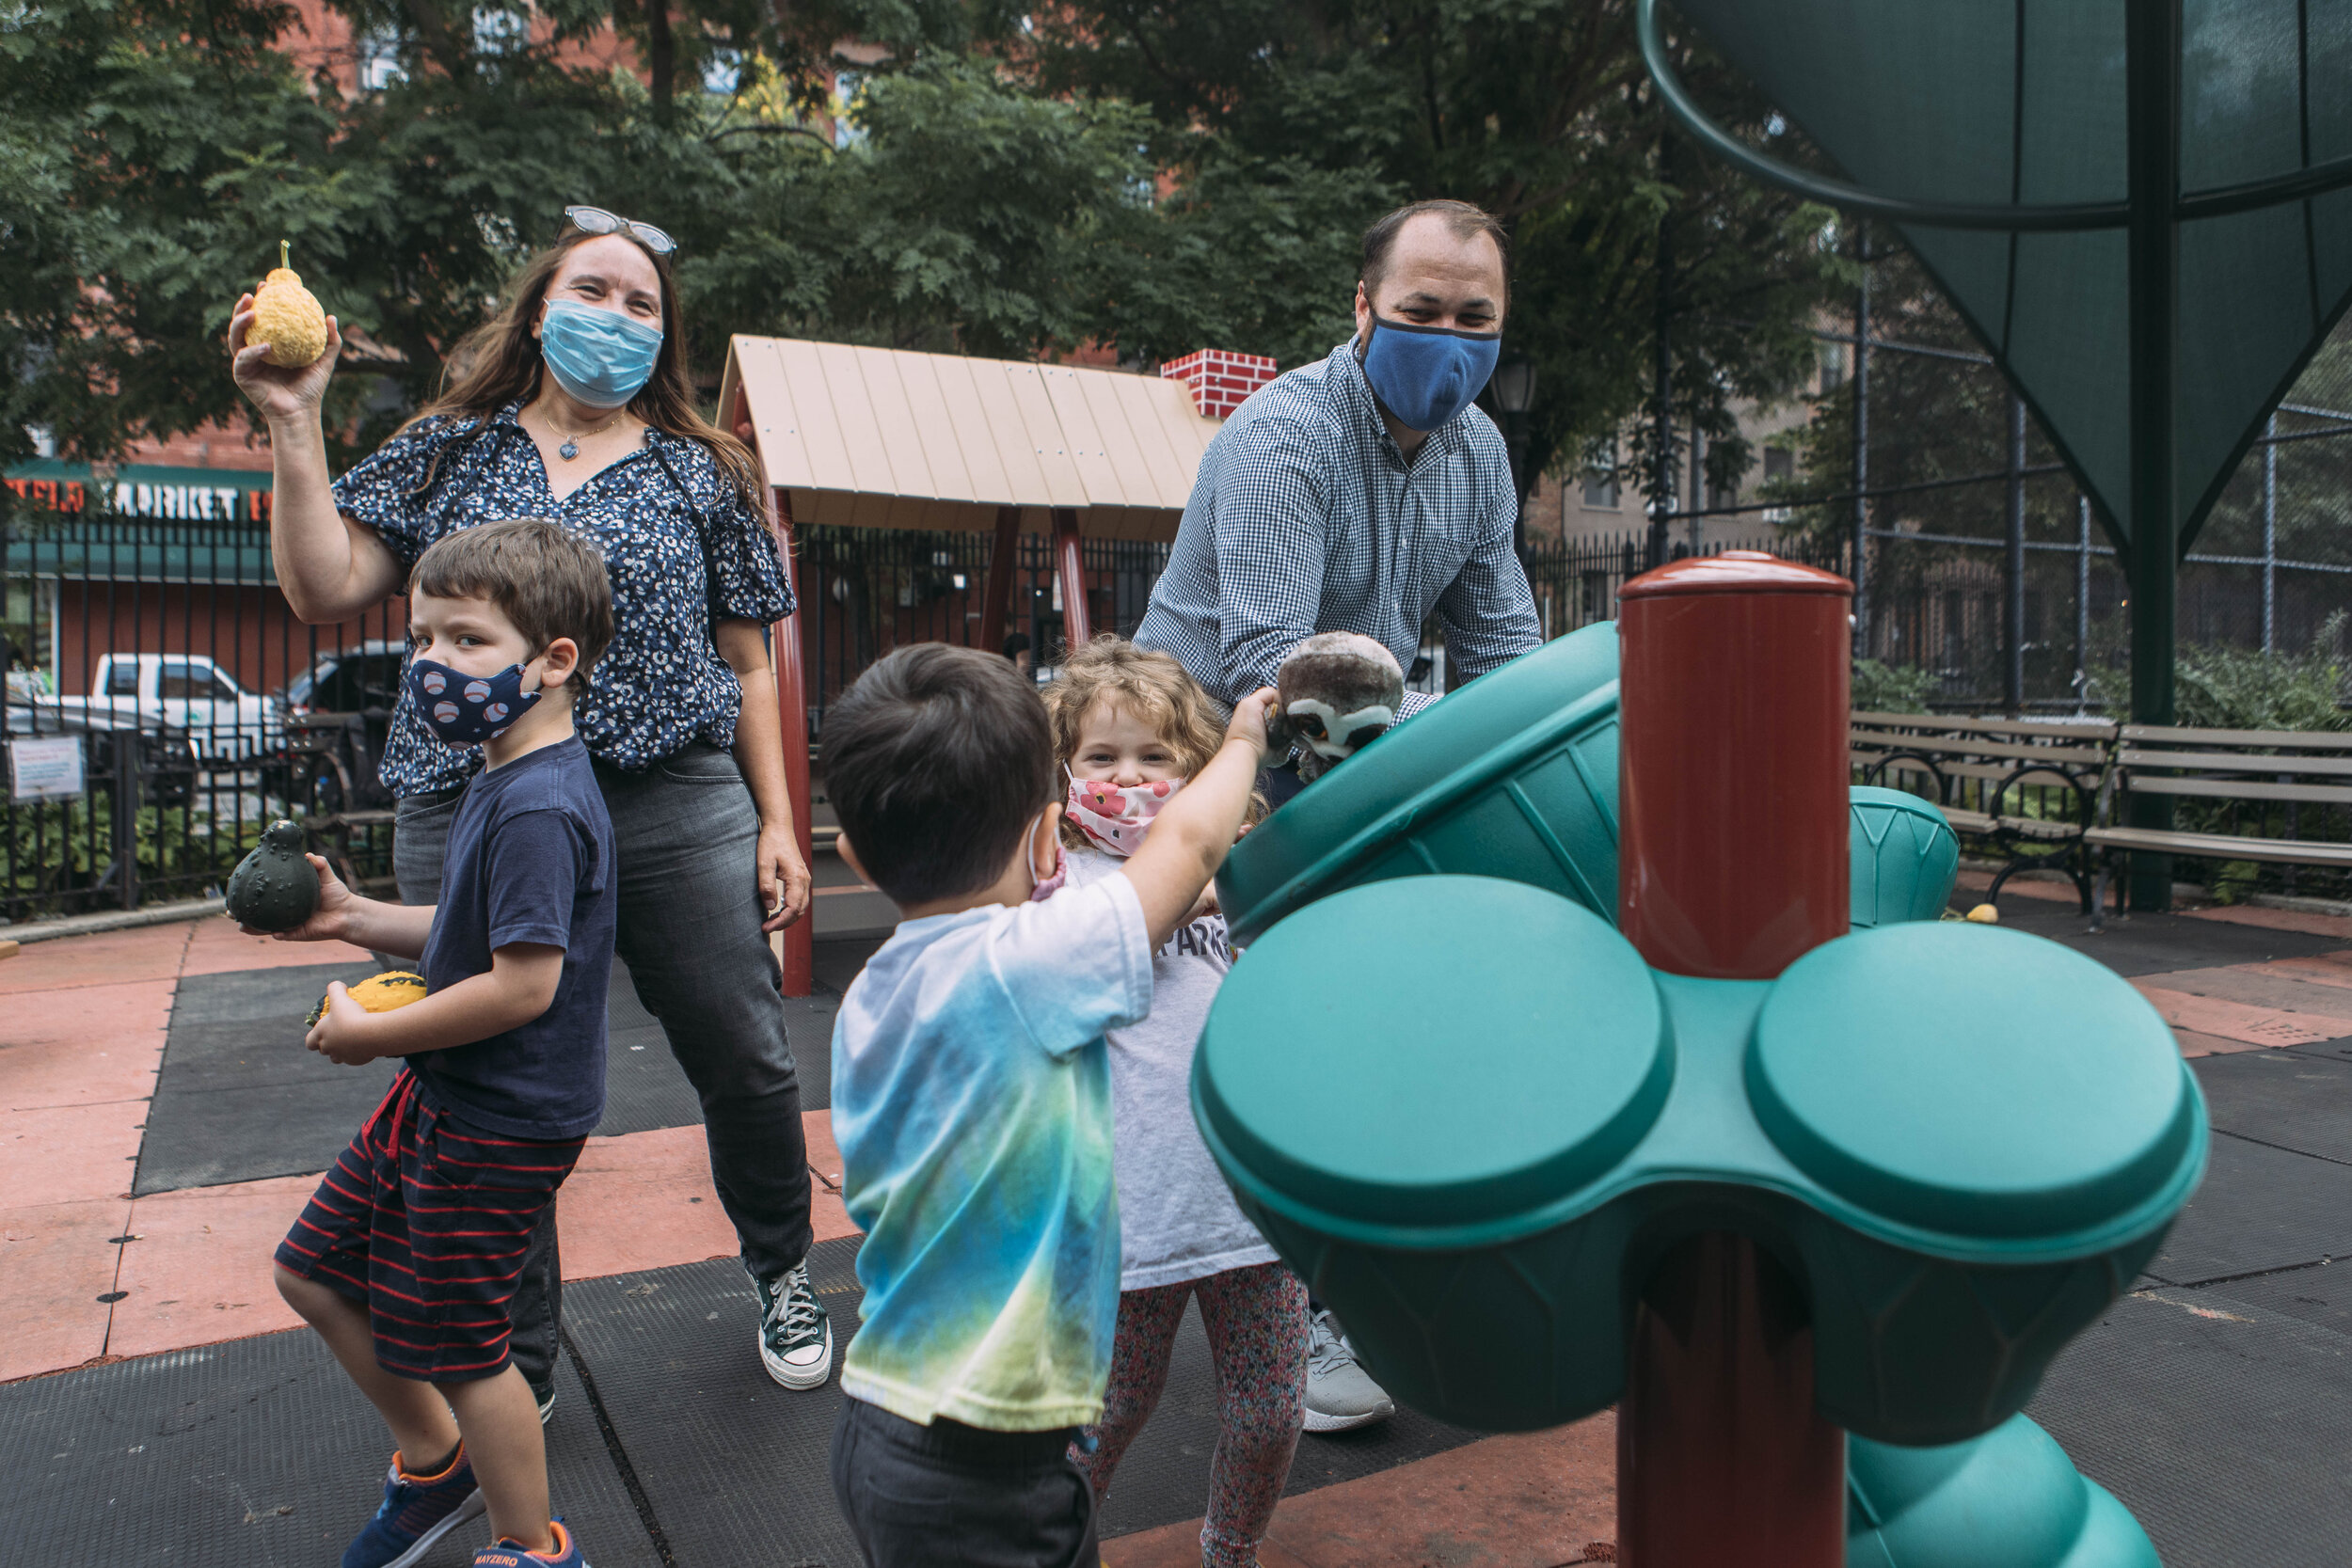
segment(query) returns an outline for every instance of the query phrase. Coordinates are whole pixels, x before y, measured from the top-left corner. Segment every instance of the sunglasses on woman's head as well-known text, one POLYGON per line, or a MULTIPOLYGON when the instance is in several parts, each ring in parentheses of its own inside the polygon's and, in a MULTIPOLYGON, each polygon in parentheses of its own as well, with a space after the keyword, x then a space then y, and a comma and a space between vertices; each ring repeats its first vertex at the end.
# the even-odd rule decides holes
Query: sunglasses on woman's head
POLYGON ((668 257, 676 250, 676 242, 662 230, 650 225, 627 219, 603 209, 582 205, 571 205, 564 208, 564 218, 572 227, 584 233, 598 236, 628 232, 656 256, 668 257))

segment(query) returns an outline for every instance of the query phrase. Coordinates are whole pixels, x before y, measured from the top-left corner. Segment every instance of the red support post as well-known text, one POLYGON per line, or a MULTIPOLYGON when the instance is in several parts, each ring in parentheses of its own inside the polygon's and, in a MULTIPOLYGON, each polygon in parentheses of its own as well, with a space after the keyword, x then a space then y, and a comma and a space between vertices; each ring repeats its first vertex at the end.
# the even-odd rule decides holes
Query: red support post
POLYGON ((1070 652, 1074 652, 1090 641, 1091 633, 1083 564, 1082 542, 1076 510, 1057 507, 1053 510, 1057 565, 1061 594, 1066 643, 1070 652))
POLYGON ((1016 569, 1021 509, 1015 505, 998 508, 996 528, 982 606, 980 645, 988 652, 1000 653, 1007 634, 1006 626, 1016 569))
MULTIPOLYGON (((804 864, 813 864, 812 801, 807 700, 799 613, 800 595, 788 495, 781 489, 771 489, 770 517, 783 578, 794 604, 794 612, 772 625, 771 639, 788 793, 799 850, 804 864)), ((813 946, 814 904, 807 914, 782 932, 784 993, 801 998, 814 992, 813 946)))
MULTIPOLYGON (((1678 562, 1637 578, 1621 593, 1620 926, 1650 965, 1669 973, 1723 979, 1772 979, 1802 954, 1849 928, 1848 725, 1851 584, 1839 577, 1749 551, 1678 562)), ((1814 1341, 1804 1295, 1794 1275, 1753 1238, 1726 1231, 1693 1236, 1668 1252, 1636 1300, 1618 1425, 1618 1552, 1634 1568, 1842 1568, 1845 1559, 1845 1435, 1814 1408, 1814 1341)))

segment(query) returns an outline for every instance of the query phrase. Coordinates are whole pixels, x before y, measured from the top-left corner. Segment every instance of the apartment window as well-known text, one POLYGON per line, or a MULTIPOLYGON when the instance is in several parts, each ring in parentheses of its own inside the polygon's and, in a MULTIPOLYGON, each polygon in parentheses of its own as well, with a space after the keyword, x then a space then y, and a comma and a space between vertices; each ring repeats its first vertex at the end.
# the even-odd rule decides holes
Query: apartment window
POLYGON ((400 60, 400 40, 397 32, 389 28, 360 34, 355 40, 357 87, 363 92, 382 91, 405 79, 400 60))
POLYGON ((1582 484, 1581 502, 1586 508, 1601 510, 1618 510, 1621 504, 1621 493, 1617 474, 1617 454, 1614 440, 1596 445, 1589 457, 1582 484))
POLYGON ((1786 447, 1767 447, 1763 453, 1763 478, 1766 483, 1787 483, 1794 479, 1794 452, 1786 447))
POLYGON ((1834 391, 1842 385, 1846 377, 1846 349, 1844 344, 1825 342, 1819 345, 1820 391, 1825 395, 1834 391))
POLYGON ((472 28, 477 52, 485 55, 501 55, 518 52, 529 43, 529 18, 522 10, 478 6, 472 12, 472 28))

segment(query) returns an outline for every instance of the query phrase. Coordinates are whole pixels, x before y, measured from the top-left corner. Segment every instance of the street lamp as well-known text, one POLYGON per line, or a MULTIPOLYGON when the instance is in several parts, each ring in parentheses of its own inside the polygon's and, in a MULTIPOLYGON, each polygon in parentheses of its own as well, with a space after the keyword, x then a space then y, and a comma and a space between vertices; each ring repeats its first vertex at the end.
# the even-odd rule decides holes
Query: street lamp
POLYGON ((1534 393, 1536 368, 1532 358, 1517 354, 1501 358, 1492 376, 1494 399, 1508 453, 1515 498, 1514 550, 1524 562, 1525 552, 1523 508, 1525 486, 1522 473, 1528 435, 1529 413, 1534 393))

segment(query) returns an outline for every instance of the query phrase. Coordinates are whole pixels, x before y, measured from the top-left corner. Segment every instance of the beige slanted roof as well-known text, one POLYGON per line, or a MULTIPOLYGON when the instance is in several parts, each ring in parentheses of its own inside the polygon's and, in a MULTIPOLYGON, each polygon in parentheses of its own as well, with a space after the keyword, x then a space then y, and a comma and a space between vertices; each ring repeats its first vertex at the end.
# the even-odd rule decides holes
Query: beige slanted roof
POLYGON ((1049 531, 1052 509, 1077 508, 1085 533, 1100 537, 1172 540, 1200 457, 1220 421, 1200 417, 1184 384, 1153 375, 739 335, 732 340, 720 402, 731 426, 750 418, 770 484, 787 493, 795 524, 934 530, 994 530, 1001 506, 1020 506, 1024 530, 1049 531))

